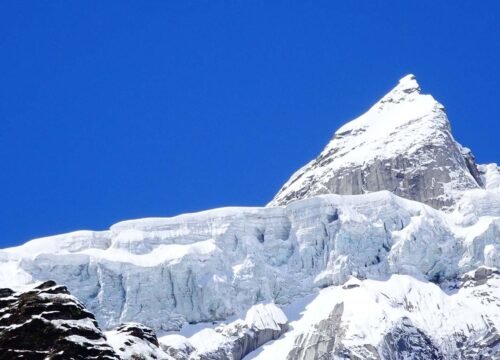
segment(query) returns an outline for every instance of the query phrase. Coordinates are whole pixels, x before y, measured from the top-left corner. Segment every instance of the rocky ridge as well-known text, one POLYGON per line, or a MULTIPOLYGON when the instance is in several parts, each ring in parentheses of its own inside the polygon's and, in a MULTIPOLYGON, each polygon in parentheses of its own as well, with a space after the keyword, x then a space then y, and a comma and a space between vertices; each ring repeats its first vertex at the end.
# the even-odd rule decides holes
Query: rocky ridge
POLYGON ((71 296, 66 287, 57 285, 52 281, 47 281, 32 289, 21 293, 5 288, 0 290, 0 359, 28 359, 32 360, 59 359, 89 359, 118 360, 119 358, 107 342, 94 317, 75 297, 71 296))
POLYGON ((450 125, 444 107, 431 96, 422 94, 420 86, 413 75, 407 75, 387 94, 363 115, 349 122, 337 130, 333 138, 318 157, 293 174, 269 205, 273 206, 287 204, 293 201, 318 195, 331 193, 345 195, 362 194, 384 190, 388 190, 399 196, 424 203, 436 208, 445 208, 453 205, 460 196, 460 191, 480 188, 484 186, 472 152, 462 146, 452 137, 450 125))
POLYGON ((353 277, 342 286, 336 286, 323 289, 303 310, 303 316, 290 323, 291 331, 274 343, 263 346, 259 351, 252 354, 248 359, 286 359, 290 360, 337 359, 373 360, 390 359, 453 359, 500 359, 500 334, 498 327, 500 300, 500 277, 495 270, 482 267, 449 283, 450 288, 446 289, 435 284, 405 275, 394 275, 385 280, 360 280, 353 277))
MULTIPOLYGON (((11 352, 21 350, 34 356, 60 356, 59 352, 88 346, 89 359, 100 351, 111 358, 134 359, 340 359, 500 359, 500 279, 500 172, 497 164, 477 165, 471 151, 454 141, 444 107, 429 95, 423 95, 414 76, 408 75, 365 114, 340 128, 320 156, 293 175, 266 208, 226 208, 168 218, 141 219, 117 223, 105 232, 82 231, 34 240, 15 248, 0 250, 0 286, 13 288, 0 291, 0 305, 7 316, 0 316, 0 346, 11 352), (12 334, 30 323, 21 298, 35 296, 36 304, 42 304, 47 295, 37 295, 45 289, 23 290, 50 279, 64 285, 83 302, 79 303, 66 289, 49 282, 42 285, 71 302, 92 326, 85 340, 55 327, 39 305, 34 313, 44 318, 52 344, 67 344, 49 347, 47 343, 9 343, 12 334), (100 331, 95 319, 107 332, 100 331)), ((68 322, 75 315, 73 311, 65 315, 57 314, 68 322)), ((74 325, 79 337, 84 327, 74 325)))

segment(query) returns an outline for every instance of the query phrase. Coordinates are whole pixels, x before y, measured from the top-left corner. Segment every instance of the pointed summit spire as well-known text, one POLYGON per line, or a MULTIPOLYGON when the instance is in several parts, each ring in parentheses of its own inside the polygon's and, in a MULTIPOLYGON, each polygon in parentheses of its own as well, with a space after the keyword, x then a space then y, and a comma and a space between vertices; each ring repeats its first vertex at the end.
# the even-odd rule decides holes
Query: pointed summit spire
POLYGON ((317 157, 295 173, 281 189, 269 205, 282 205, 297 200, 322 194, 332 193, 346 195, 388 190, 399 196, 422 202, 437 208, 447 207, 454 203, 457 190, 480 188, 474 162, 462 155, 462 148, 451 135, 449 121, 442 105, 430 95, 420 94, 420 87, 414 75, 410 74, 402 78, 398 84, 364 114, 340 127, 335 133, 334 137, 317 157))
POLYGON ((398 84, 388 93, 380 100, 380 103, 388 103, 386 102, 394 103, 398 103, 408 98, 412 94, 419 95, 421 90, 420 86, 417 81, 415 75, 409 74, 399 80, 398 84))
POLYGON ((415 91, 420 91, 420 87, 416 79, 415 75, 411 74, 409 74, 400 79, 398 84, 394 90, 398 90, 407 93, 411 93, 415 91))

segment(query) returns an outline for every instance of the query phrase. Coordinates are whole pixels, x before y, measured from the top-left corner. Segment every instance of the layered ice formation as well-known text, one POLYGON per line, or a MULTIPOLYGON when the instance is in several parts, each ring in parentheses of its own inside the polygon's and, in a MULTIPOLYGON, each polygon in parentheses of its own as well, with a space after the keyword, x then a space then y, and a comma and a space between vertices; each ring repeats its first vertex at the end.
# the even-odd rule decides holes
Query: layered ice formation
POLYGON ((106 231, 81 231, 34 240, 18 247, 0 250, 0 286, 20 291, 50 279, 64 285, 85 304, 108 334, 111 345, 122 358, 131 358, 140 348, 156 357, 180 359, 239 359, 245 356, 261 359, 500 359, 500 298, 498 270, 500 266, 500 172, 497 164, 477 165, 471 151, 454 141, 444 107, 431 96, 422 94, 414 75, 409 75, 363 115, 340 128, 320 155, 293 175, 266 208, 224 208, 166 218, 151 218, 119 222, 106 231), (147 333, 149 328, 160 333, 159 342, 137 340, 127 347, 131 332, 147 333), (188 335, 185 329, 198 329, 188 335))

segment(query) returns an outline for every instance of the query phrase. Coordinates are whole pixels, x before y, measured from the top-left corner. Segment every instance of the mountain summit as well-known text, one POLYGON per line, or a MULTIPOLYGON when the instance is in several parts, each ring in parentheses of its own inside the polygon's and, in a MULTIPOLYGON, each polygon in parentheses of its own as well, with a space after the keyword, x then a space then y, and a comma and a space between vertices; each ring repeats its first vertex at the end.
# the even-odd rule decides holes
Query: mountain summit
POLYGON ((410 74, 402 78, 396 86, 384 96, 364 114, 341 127, 318 157, 297 171, 284 185, 269 205, 284 205, 296 200, 329 193, 345 195, 361 194, 383 190, 387 190, 405 198, 425 203, 435 208, 442 208, 452 205, 463 190, 479 188, 483 186, 474 158, 470 151, 456 142, 451 133, 450 125, 443 106, 430 95, 422 94, 415 76, 410 74))
POLYGON ((413 74, 408 76, 363 115, 340 128, 319 157, 297 172, 270 204, 283 206, 224 208, 166 218, 151 218, 123 221, 104 231, 81 231, 33 240, 14 248, 0 249, 0 360, 15 358, 43 359, 200 360, 310 360, 333 359, 392 360, 412 359, 447 360, 500 359, 500 171, 496 164, 476 165, 472 154, 453 139, 444 109, 431 95, 423 95, 413 74))

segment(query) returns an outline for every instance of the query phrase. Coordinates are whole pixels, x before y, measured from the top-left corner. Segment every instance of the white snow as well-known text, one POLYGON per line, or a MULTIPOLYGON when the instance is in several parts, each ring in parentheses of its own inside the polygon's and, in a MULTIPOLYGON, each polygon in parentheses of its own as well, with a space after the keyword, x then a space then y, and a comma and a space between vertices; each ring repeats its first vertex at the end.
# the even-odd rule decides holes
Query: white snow
MULTIPOLYGON (((500 304, 500 281, 496 280, 478 288, 464 288, 454 293, 446 293, 435 284, 419 280, 407 275, 392 275, 389 279, 382 281, 372 280, 356 281, 357 287, 350 288, 335 286, 324 289, 302 310, 301 315, 297 320, 290 323, 292 330, 279 339, 268 344, 248 355, 245 359, 265 359, 284 360, 295 345, 295 342, 300 335, 314 333, 314 327, 321 321, 327 318, 337 304, 343 303, 342 323, 344 328, 343 344, 350 346, 369 344, 378 347, 388 329, 402 319, 407 318, 417 327, 427 333, 438 343, 449 341, 449 337, 457 333, 470 334, 472 330, 479 331, 486 329, 488 324, 483 320, 486 313, 489 322, 498 328, 500 324, 500 313, 497 308, 500 304), (484 291, 493 295, 488 302, 486 297, 476 296, 477 291, 484 291)), ((457 354, 453 344, 449 344, 450 353, 446 355, 451 359, 457 354)))
POLYGON ((100 325, 107 329, 128 321, 140 322, 162 331, 178 329, 188 322, 209 322, 215 319, 226 319, 247 310, 258 302, 274 302, 281 306, 313 292, 316 287, 343 284, 351 275, 382 278, 393 273, 402 273, 425 278, 452 277, 482 265, 497 267, 500 232, 500 195, 491 196, 490 190, 468 191, 454 213, 445 213, 422 204, 400 198, 386 191, 356 196, 325 195, 292 203, 286 207, 225 209, 206 212, 173 218, 127 222, 103 232, 82 232, 31 241, 19 247, 0 251, 0 275, 0 287, 7 287, 50 279, 67 286, 96 315, 100 325), (141 241, 129 237, 132 231, 141 233, 141 241), (45 241, 49 244, 46 251, 42 245, 45 241))
MULTIPOLYGON (((330 142, 321 154, 326 154, 334 148, 341 151, 330 166, 331 168, 342 167, 347 165, 367 162, 375 158, 390 158, 402 153, 410 153, 423 142, 434 135, 443 126, 448 125, 445 115, 438 113, 443 107, 430 95, 423 95, 419 93, 419 87, 415 79, 411 74, 400 80, 397 86, 364 114, 358 118, 349 122, 337 130, 335 134, 340 136, 349 132, 356 132, 356 136, 342 137, 330 142), (390 137, 396 131, 398 136, 390 137), (389 136, 391 142, 384 142, 389 136), (428 126, 422 125, 426 122, 430 124, 428 126)), ((437 137, 433 140, 437 142, 443 141, 442 137, 437 137)))
MULTIPOLYGON (((273 207, 231 207, 172 217, 130 220, 115 224, 107 231, 80 231, 32 240, 21 246, 0 250, 0 287, 22 288, 50 279, 65 285, 93 312, 103 328, 111 329, 121 323, 131 321, 143 323, 160 332, 162 344, 178 349, 195 349, 194 355, 212 352, 230 341, 222 327, 278 330, 290 320, 291 329, 283 337, 266 345, 248 358, 283 360, 301 335, 311 334, 318 323, 327 318, 337 304, 343 303, 344 343, 353 346, 368 344, 377 346, 389 328, 404 318, 431 335, 438 344, 448 341, 451 334, 483 330, 492 324, 498 328, 500 299, 498 278, 478 287, 446 292, 428 280, 455 279, 482 266, 498 269, 500 265, 500 172, 496 163, 478 166, 484 188, 459 188, 457 178, 473 175, 450 170, 450 184, 444 184, 446 196, 457 196, 453 209, 446 212, 382 191, 357 195, 321 195, 273 207)), ((422 94, 414 77, 409 75, 363 115, 340 128, 319 157, 329 159, 316 168, 308 164, 294 175, 272 203, 301 188, 320 187, 339 169, 415 152, 424 144, 443 145, 446 137, 463 153, 468 152, 452 139, 444 108, 431 96, 422 94)), ((120 351, 128 335, 111 330, 107 335, 114 349, 127 359, 137 354, 153 354, 159 358, 169 358, 162 350, 140 340, 120 351)), ((421 171, 434 160, 423 156, 418 158, 421 171)), ((452 355, 457 345, 445 343, 452 355)))
POLYGON ((247 313, 245 318, 245 322, 250 328, 280 330, 280 325, 286 324, 288 320, 286 316, 280 308, 273 304, 257 304, 252 307, 247 313))
POLYGON ((264 304, 260 303, 253 306, 248 310, 242 319, 238 319, 234 321, 227 321, 209 326, 199 326, 196 331, 181 331, 177 333, 173 333, 160 337, 159 340, 162 345, 169 347, 185 352, 191 348, 189 359, 197 359, 205 354, 211 353, 226 347, 230 346, 234 340, 234 335, 244 329, 252 332, 262 330, 266 330, 281 331, 280 325, 285 325, 288 321, 287 317, 279 307, 272 303, 264 304), (185 334, 191 332, 191 335, 185 337, 185 334))
POLYGON ((143 358, 147 359, 168 360, 173 360, 173 358, 167 354, 160 348, 148 342, 133 336, 115 331, 110 331, 105 333, 108 342, 122 360, 131 360, 143 358))
POLYGON ((484 185, 486 189, 496 190, 500 192, 500 169, 496 163, 490 163, 492 164, 480 165, 477 167, 482 174, 482 178, 484 185))
POLYGON ((189 342, 196 348, 198 353, 205 353, 217 350, 219 348, 227 341, 227 338, 218 332, 213 329, 208 328, 202 330, 190 337, 189 342))
MULTIPOLYGON (((464 148, 455 141, 451 133, 448 119, 443 106, 430 95, 422 94, 414 76, 410 74, 401 79, 395 87, 365 113, 359 117, 350 121, 336 131, 332 139, 317 157, 294 173, 268 205, 273 206, 289 202, 291 198, 298 199, 332 192, 329 187, 332 180, 353 169, 365 169, 377 160, 385 161, 387 166, 391 166, 391 160, 403 155, 409 162, 405 170, 411 172, 422 171, 435 165, 435 154, 424 150, 432 147, 448 149, 450 153, 450 162, 454 168, 449 170, 450 180, 440 185, 447 189, 443 197, 455 198, 460 196, 459 190, 478 187, 462 159, 456 159, 454 154, 460 153, 464 148)), ((393 187, 384 189, 393 191, 393 187)), ((439 185, 434 182, 431 187, 439 185)), ((400 171, 403 169, 391 169, 400 171)))

